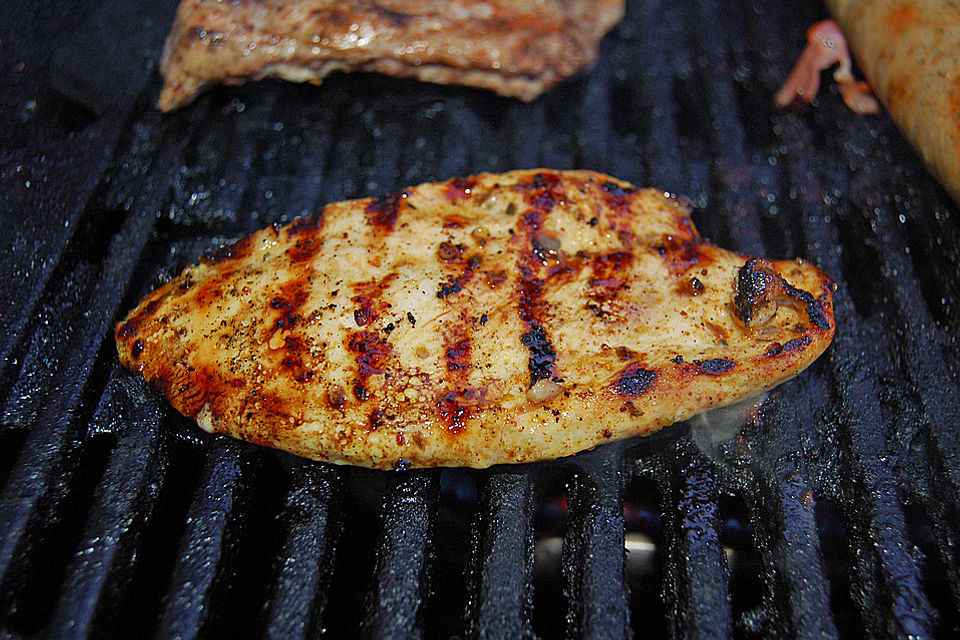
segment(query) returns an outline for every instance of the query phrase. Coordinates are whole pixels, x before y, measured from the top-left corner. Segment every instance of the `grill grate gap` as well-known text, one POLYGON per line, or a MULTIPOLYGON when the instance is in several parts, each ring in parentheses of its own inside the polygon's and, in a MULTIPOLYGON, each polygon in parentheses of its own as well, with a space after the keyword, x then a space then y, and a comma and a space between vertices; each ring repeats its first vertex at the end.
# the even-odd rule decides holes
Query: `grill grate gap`
POLYGON ((536 637, 549 638, 561 638, 565 632, 565 619, 568 607, 561 567, 561 560, 564 531, 570 526, 567 494, 574 470, 571 466, 554 463, 546 467, 546 473, 537 473, 534 482, 534 554, 532 574, 533 588, 533 600, 532 623, 536 637))
POLYGON ((337 586, 328 595, 327 609, 337 614, 328 616, 324 622, 325 631, 332 638, 350 638, 356 636, 364 615, 362 595, 374 572, 377 542, 382 527, 379 514, 392 476, 363 469, 344 467, 342 471, 342 511, 339 515, 342 523, 342 532, 335 552, 330 583, 337 586))
POLYGON ((87 516, 83 534, 60 591, 61 597, 48 630, 51 637, 112 636, 111 622, 117 611, 108 605, 114 602, 124 590, 132 574, 131 564, 140 537, 150 517, 166 466, 167 460, 159 432, 159 409, 141 399, 135 400, 119 385, 110 383, 105 394, 104 412, 112 414, 107 420, 117 420, 121 411, 129 422, 110 451, 108 465, 96 487, 92 502, 86 510, 87 516))
POLYGON ((438 481, 438 495, 435 519, 427 542, 429 555, 429 580, 428 589, 420 589, 424 594, 419 619, 431 622, 423 625, 423 637, 443 639, 464 636, 463 613, 467 599, 472 536, 470 526, 479 496, 478 485, 478 472, 467 469, 440 469, 438 481))

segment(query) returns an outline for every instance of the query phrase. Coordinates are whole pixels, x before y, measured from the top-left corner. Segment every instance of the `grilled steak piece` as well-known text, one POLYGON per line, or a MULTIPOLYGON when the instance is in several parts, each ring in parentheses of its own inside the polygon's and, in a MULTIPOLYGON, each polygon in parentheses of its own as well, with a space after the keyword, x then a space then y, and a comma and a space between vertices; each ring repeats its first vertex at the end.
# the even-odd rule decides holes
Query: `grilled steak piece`
POLYGON ((752 259, 716 247, 698 236, 684 201, 592 172, 535 170, 481 175, 422 185, 382 197, 329 204, 313 217, 266 229, 214 251, 144 299, 115 330, 121 362, 155 383, 177 409, 207 429, 317 459, 376 467, 461 465, 476 467, 559 457, 611 440, 648 433, 701 411, 751 397, 797 374, 827 348, 834 332, 830 279, 808 262, 752 259))
POLYGON ((458 84, 480 87, 529 101, 563 78, 570 76, 594 61, 599 41, 623 16, 624 0, 469 1, 380 0, 375 2, 316 0, 235 0, 229 3, 216 0, 182 0, 160 64, 165 80, 158 106, 166 112, 189 101, 205 86, 212 83, 236 84, 269 76, 318 83, 331 71, 372 71, 444 84, 458 84))

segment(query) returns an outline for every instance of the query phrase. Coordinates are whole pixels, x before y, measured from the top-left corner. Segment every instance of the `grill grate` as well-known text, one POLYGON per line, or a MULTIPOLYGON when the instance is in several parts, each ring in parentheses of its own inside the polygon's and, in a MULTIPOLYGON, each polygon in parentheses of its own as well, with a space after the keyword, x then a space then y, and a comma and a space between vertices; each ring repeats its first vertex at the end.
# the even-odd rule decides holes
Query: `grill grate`
POLYGON ((637 0, 603 46, 595 68, 530 105, 464 89, 363 75, 333 76, 321 87, 267 83, 212 91, 184 110, 163 117, 151 107, 160 80, 150 67, 104 61, 154 56, 176 3, 78 3, 69 10, 16 1, 0 31, 0 68, 11 81, 0 102, 0 199, 4 212, 0 259, 0 638, 147 637, 612 637, 955 637, 960 635, 960 432, 960 229, 958 212, 885 116, 859 118, 846 111, 833 89, 801 112, 773 113, 768 100, 800 51, 806 26, 825 16, 818 4, 637 0), (694 423, 557 462, 487 470, 386 473, 316 464, 199 431, 116 363, 111 327, 140 297, 213 245, 313 211, 328 201, 383 193, 431 179, 538 166, 590 168, 691 196, 701 232, 722 246, 773 257, 804 255, 836 280, 837 337, 827 354, 804 374, 770 395, 762 411, 736 434, 718 437, 722 426, 694 423))

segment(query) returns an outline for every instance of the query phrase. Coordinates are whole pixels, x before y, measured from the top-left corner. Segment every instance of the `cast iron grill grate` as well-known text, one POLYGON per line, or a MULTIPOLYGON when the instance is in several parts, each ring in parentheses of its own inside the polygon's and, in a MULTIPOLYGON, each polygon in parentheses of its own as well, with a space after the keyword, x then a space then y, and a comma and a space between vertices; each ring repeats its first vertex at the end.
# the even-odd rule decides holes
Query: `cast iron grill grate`
POLYGON ((331 77, 322 88, 271 83, 211 91, 189 108, 164 117, 152 108, 159 78, 136 60, 154 56, 174 6, 80 3, 69 9, 16 1, 0 31, 0 65, 12 83, 0 98, 0 192, 4 212, 0 260, 0 637, 579 637, 954 637, 960 634, 957 543, 960 518, 959 352, 960 262, 958 212, 885 117, 859 118, 846 111, 833 90, 801 112, 773 113, 768 101, 801 47, 805 28, 824 14, 815 3, 630 2, 625 21, 604 41, 596 68, 528 105, 475 91, 360 75, 331 77), (430 179, 535 166, 589 168, 692 197, 700 230, 723 247, 778 257, 802 255, 822 266, 837 282, 837 338, 825 356, 800 377, 771 394, 760 413, 735 434, 717 435, 731 425, 694 423, 557 462, 508 468, 382 473, 313 463, 200 432, 117 365, 111 327, 144 294, 211 246, 312 211, 325 202, 386 192, 430 179))

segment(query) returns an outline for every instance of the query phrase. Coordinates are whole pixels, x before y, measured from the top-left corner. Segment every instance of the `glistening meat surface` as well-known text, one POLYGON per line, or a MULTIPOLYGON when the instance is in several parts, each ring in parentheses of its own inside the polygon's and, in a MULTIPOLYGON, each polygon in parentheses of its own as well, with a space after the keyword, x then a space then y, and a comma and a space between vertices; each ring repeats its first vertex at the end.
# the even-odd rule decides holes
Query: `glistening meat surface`
POLYGON ((208 252, 201 261, 146 297, 115 330, 121 362, 157 385, 177 409, 207 429, 317 459, 383 468, 397 466, 485 466, 560 457, 609 441, 648 433, 704 410, 751 397, 797 374, 825 350, 834 332, 830 280, 809 262, 754 259, 715 247, 696 233, 687 204, 676 198, 592 172, 533 170, 475 176, 422 185, 383 197, 328 204, 316 216, 258 232, 231 245, 208 252))
POLYGON ((335 2, 330 0, 182 0, 160 64, 165 80, 158 107, 169 111, 191 100, 205 86, 212 83, 238 84, 253 79, 273 77, 318 83, 332 71, 370 71, 440 83, 479 87, 531 101, 552 85, 594 62, 600 39, 623 17, 624 0, 513 0, 425 2, 421 0, 392 0, 335 2))

